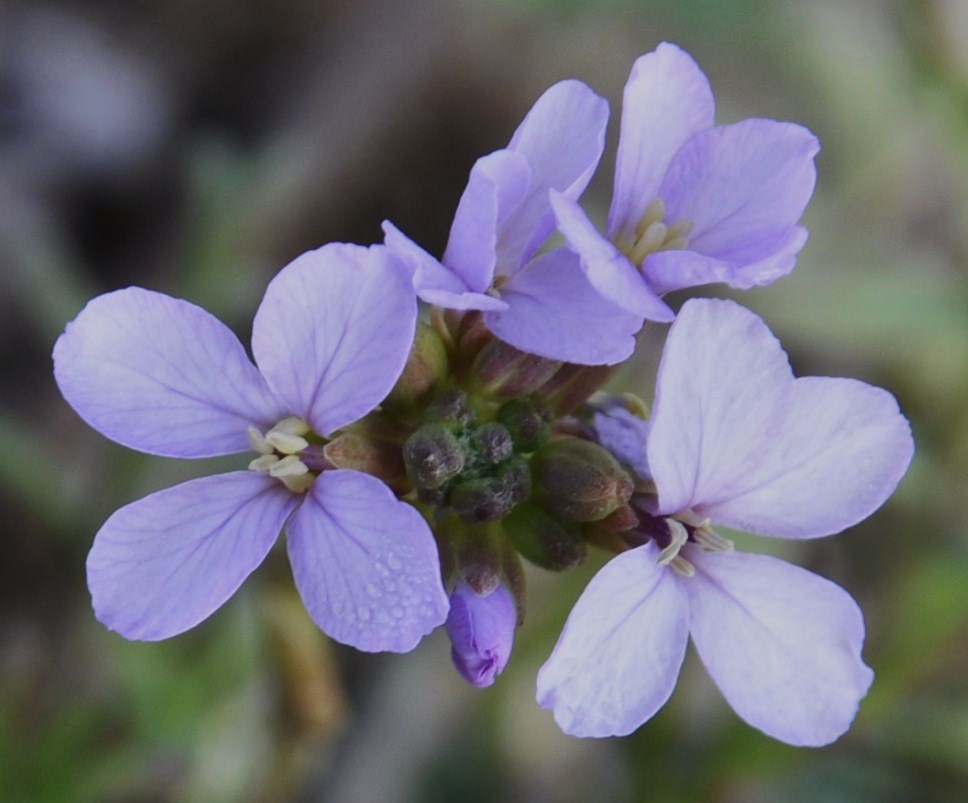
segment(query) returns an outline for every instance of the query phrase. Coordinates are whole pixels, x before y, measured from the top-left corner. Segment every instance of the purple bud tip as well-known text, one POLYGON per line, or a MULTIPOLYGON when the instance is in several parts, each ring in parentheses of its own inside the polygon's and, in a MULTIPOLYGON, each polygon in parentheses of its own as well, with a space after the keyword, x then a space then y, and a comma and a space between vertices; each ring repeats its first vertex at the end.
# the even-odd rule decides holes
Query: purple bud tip
POLYGON ((478 596, 465 581, 460 581, 450 596, 450 611, 445 625, 452 644, 451 656, 457 670, 466 681, 475 687, 486 687, 492 685, 496 676, 502 672, 510 656, 517 619, 516 606, 510 589, 502 584, 485 596, 478 596))

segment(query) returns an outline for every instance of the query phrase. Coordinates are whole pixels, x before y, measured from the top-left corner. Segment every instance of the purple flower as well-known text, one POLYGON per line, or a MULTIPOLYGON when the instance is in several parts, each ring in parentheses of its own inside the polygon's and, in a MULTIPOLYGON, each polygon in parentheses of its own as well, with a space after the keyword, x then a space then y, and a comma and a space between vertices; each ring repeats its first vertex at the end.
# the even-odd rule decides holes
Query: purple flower
POLYGON ((714 103, 708 80, 690 56, 674 45, 665 43, 636 61, 625 88, 612 203, 605 238, 596 229, 574 199, 553 191, 551 198, 559 229, 578 255, 592 285, 615 304, 654 320, 657 296, 682 288, 720 281, 738 288, 767 284, 791 271, 808 232, 797 224, 814 189, 817 140, 807 129, 795 124, 752 118, 732 125, 713 127, 714 103))
POLYGON ((479 595, 463 580, 458 583, 450 598, 450 610, 446 623, 446 628, 452 643, 451 657, 458 672, 469 683, 477 687, 490 687, 506 665, 511 653, 517 620, 517 612, 512 592, 501 583, 485 595, 479 595))
MULTIPOLYGON (((571 613, 552 655, 538 675, 538 699, 567 733, 584 736, 626 735, 650 718, 671 695, 690 634, 704 664, 732 707, 745 721, 776 739, 796 745, 819 746, 833 741, 847 729, 874 676, 860 658, 865 629, 859 608, 845 591, 825 579, 771 557, 731 552, 732 544, 712 529, 712 523, 760 534, 796 539, 831 535, 864 519, 884 503, 904 473, 914 452, 909 427, 890 393, 854 380, 813 377, 794 379, 783 349, 759 318, 730 301, 695 300, 685 303, 669 334, 660 366, 651 422, 639 424, 640 448, 656 491, 632 496, 641 524, 628 540, 642 544, 613 558, 591 581, 571 613)), ((620 426, 600 426, 605 444, 616 439, 622 451, 629 449, 629 415, 620 426)))
MULTIPOLYGON (((576 255, 564 247, 533 257, 555 227, 548 191, 554 189, 569 199, 576 199, 587 185, 601 157, 608 112, 607 103, 579 81, 569 80, 554 85, 537 100, 506 147, 476 161, 456 212, 442 262, 435 259, 387 221, 384 226, 386 244, 410 266, 418 295, 426 302, 448 309, 484 311, 487 325, 501 339, 522 350, 549 358, 585 364, 613 364, 625 359, 632 353, 642 316, 624 313, 593 290, 576 255)), ((657 320, 671 320, 673 314, 658 298, 651 315, 657 320)))
POLYGON ((54 350, 55 378, 65 398, 90 425, 118 443, 152 454, 196 458, 255 450, 249 469, 193 480, 148 496, 115 512, 98 532, 87 563, 88 581, 97 618, 130 639, 162 640, 195 626, 222 605, 266 556, 284 525, 295 582, 314 621, 334 639, 367 651, 406 651, 446 618, 448 603, 442 587, 435 542, 423 518, 373 476, 350 470, 327 470, 321 451, 327 437, 368 413, 385 397, 404 366, 414 333, 417 307, 412 288, 384 248, 333 244, 298 257, 271 282, 253 323, 254 367, 236 336, 212 315, 187 302, 136 287, 94 298, 58 339, 54 350))

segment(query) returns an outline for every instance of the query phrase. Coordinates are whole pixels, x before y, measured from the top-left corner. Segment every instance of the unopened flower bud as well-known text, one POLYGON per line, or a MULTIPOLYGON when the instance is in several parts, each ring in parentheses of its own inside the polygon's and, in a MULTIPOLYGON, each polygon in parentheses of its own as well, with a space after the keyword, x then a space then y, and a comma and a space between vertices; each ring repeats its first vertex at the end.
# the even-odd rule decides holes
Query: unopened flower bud
POLYGON ((466 395, 462 392, 457 390, 451 390, 440 394, 429 403, 424 413, 423 422, 430 424, 444 422, 452 422, 462 424, 469 424, 475 419, 474 413, 468 404, 466 395))
POLYGON ((536 504, 528 503, 517 507, 502 520, 502 527, 519 553, 532 563, 548 570, 558 571, 584 562, 587 552, 578 524, 562 520, 536 504))
POLYGON ((477 594, 465 582, 459 582, 450 597, 450 611, 445 625, 452 644, 451 657, 458 672, 467 682, 476 687, 486 687, 492 685, 496 676, 502 672, 511 654, 517 620, 517 614, 512 593, 505 585, 499 585, 488 594, 483 596, 477 594))
POLYGON ((460 472, 464 466, 465 458, 464 453, 455 435, 445 423, 424 424, 408 438, 403 447, 403 457, 407 472, 418 489, 437 489, 460 472))
POLYGON ((511 456, 514 446, 510 433, 502 424, 495 422, 490 422, 477 428, 472 435, 471 442, 476 454, 487 463, 497 465, 511 456))
POLYGON ((449 494, 449 504, 466 523, 479 524, 498 520, 508 513, 514 506, 511 494, 500 481, 492 477, 464 480, 455 486, 449 494))
POLYGON ((627 503, 634 489, 633 480, 609 452, 593 442, 576 438, 564 438, 550 442, 535 453, 531 463, 537 497, 546 508, 568 519, 581 522, 598 521, 627 503))
POLYGON ((383 403, 384 407, 391 410, 407 409, 418 403, 432 391, 447 372, 447 352, 439 334, 431 327, 419 321, 414 342, 402 373, 383 403))
POLYGON ((406 471, 399 445, 393 442, 357 432, 345 432, 326 444, 322 450, 323 455, 328 463, 336 469, 351 469, 367 473, 379 478, 392 487, 397 488, 406 482, 406 471))
POLYGON ((516 398, 505 403, 497 412, 496 420, 507 428, 515 448, 521 452, 532 452, 545 442, 550 435, 553 413, 547 405, 529 398, 516 398))
POLYGON ((477 356, 473 368, 474 380, 483 394, 500 399, 509 399, 530 394, 547 382, 561 366, 561 362, 552 360, 521 351, 498 339, 494 339, 485 345, 477 356))
POLYGON ((618 367, 617 365, 609 365, 589 366, 566 363, 534 394, 550 405, 559 416, 567 415, 578 408, 613 377, 618 367))

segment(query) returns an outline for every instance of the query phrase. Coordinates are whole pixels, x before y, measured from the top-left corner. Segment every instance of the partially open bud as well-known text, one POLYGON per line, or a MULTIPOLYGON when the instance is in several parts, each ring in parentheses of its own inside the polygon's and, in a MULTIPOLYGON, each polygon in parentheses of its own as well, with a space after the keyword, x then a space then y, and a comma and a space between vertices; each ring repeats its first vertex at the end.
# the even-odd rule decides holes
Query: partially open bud
POLYGON ((450 610, 445 626, 452 644, 451 656, 458 673, 469 683, 477 687, 486 687, 492 685, 496 676, 502 672, 511 654, 517 619, 517 614, 512 593, 504 584, 499 585, 486 595, 480 596, 466 583, 462 581, 457 584, 450 598, 450 610))
POLYGON ((418 489, 426 489, 431 490, 439 488, 463 469, 465 461, 465 456, 456 436, 446 424, 424 424, 405 441, 403 449, 403 457, 407 472, 418 489))
POLYGON ((422 400, 437 387, 439 382, 447 373, 447 353, 439 334, 431 327, 419 321, 414 342, 402 373, 382 405, 389 410, 398 410, 411 408, 422 400))
POLYGON ((560 519, 536 504, 526 503, 515 508, 501 523, 504 530, 519 553, 529 561, 543 568, 553 571, 559 571, 584 562, 587 552, 578 524, 560 519))
POLYGON ((536 452, 531 462, 536 499, 549 510, 571 520, 580 522, 599 521, 627 503, 634 489, 633 480, 609 452, 591 441, 568 437, 550 442, 536 452))
POLYGON ((484 395, 499 399, 509 399, 530 394, 549 380, 560 367, 562 363, 521 351, 498 339, 494 339, 486 344, 477 356, 473 368, 473 380, 484 395))

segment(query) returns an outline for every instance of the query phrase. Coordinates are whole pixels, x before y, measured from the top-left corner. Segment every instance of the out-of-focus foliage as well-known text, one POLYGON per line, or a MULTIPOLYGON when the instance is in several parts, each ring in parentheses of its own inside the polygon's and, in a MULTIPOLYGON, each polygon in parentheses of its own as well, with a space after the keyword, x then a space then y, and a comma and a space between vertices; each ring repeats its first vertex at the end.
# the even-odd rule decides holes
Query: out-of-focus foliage
MULTIPOLYGON (((434 0, 112 3, 12 0, 0 8, 0 500, 0 801, 466 800, 849 801, 961 801, 968 786, 968 147, 968 15, 961 0, 654 0, 530 0, 526 3, 434 0), (82 568, 93 534, 113 509, 153 490, 208 471, 208 466, 133 455, 90 432, 61 401, 50 377, 49 349, 64 324, 95 293, 135 283, 192 299, 234 324, 243 340, 266 281, 295 254, 331 240, 375 242, 386 217, 438 252, 473 158, 502 145, 540 90, 561 77, 578 76, 610 99, 615 123, 631 60, 663 39, 677 41, 694 54, 713 81, 721 123, 756 115, 801 121, 821 136, 818 191, 806 218, 812 236, 792 277, 739 298, 762 314, 792 353, 798 372, 854 376, 892 389, 913 422, 918 456, 897 494, 876 517, 838 538, 780 546, 788 557, 842 583, 859 599, 869 624, 866 657, 878 676, 851 732, 831 748, 806 752, 775 743, 736 720, 691 654, 673 700, 655 719, 629 738, 586 742, 564 737, 534 702, 534 679, 575 599, 602 558, 560 577, 531 572, 528 617, 505 675, 486 692, 463 686, 450 665, 446 640, 437 634, 409 656, 364 656, 324 641, 297 603, 283 557, 276 554, 233 601, 195 632, 160 644, 131 644, 102 629, 90 612, 82 568)), ((661 332, 657 327, 636 365, 617 380, 647 397, 661 332)), ((612 179, 609 154, 585 201, 602 218, 612 179)), ((749 538, 743 548, 777 548, 749 538)))

